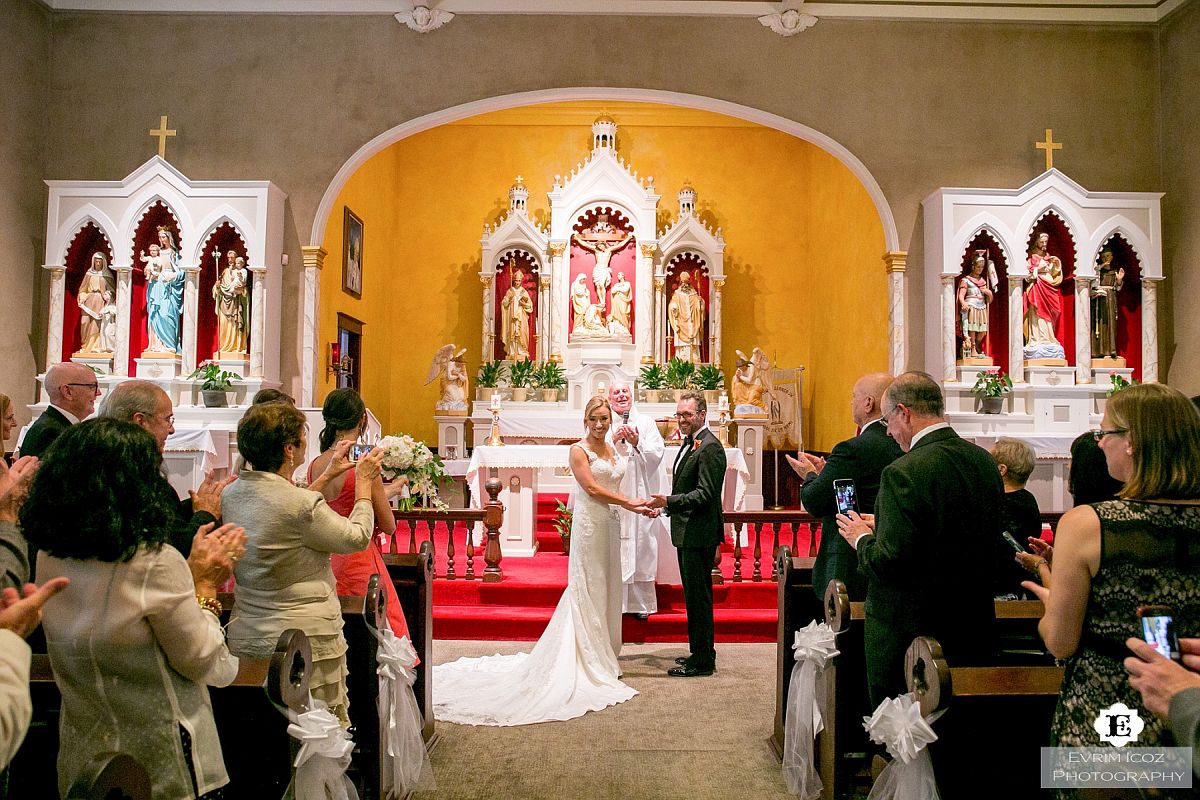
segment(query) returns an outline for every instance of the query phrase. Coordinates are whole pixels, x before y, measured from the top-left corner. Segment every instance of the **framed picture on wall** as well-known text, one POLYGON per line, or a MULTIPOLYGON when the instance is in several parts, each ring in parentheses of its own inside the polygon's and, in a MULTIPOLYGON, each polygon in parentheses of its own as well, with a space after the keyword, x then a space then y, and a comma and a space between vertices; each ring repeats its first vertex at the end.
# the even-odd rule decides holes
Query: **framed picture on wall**
POLYGON ((343 290, 356 298, 361 298, 362 288, 362 276, 364 232, 363 222, 349 208, 345 206, 344 219, 343 242, 343 290))

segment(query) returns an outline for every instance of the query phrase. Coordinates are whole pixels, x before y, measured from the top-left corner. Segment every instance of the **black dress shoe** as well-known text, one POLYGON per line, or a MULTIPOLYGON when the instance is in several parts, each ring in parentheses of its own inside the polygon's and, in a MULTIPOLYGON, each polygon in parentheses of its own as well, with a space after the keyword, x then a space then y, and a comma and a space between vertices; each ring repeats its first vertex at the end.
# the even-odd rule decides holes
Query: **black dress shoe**
POLYGON ((686 677, 709 676, 715 673, 715 667, 701 668, 685 664, 668 670, 668 675, 674 677, 686 677))
POLYGON ((634 616, 638 619, 643 621, 648 620, 650 615, 647 613, 636 613, 634 616))
POLYGON ((691 657, 678 657, 674 659, 674 663, 678 665, 686 665, 689 661, 691 657))

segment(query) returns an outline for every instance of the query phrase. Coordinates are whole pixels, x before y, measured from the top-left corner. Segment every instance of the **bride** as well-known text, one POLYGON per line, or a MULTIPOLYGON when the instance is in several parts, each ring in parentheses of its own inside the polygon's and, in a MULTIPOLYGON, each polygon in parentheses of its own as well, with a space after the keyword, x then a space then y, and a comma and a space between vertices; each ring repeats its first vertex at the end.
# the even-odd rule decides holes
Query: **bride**
POLYGON ((578 487, 574 504, 567 586, 544 633, 529 653, 466 658, 433 668, 433 703, 436 720, 465 724, 510 726, 569 719, 631 699, 638 692, 620 681, 621 615, 622 593, 618 519, 615 506, 645 513, 644 501, 625 498, 617 492, 627 465, 605 440, 611 421, 611 409, 605 397, 592 397, 583 413, 588 436, 570 448, 570 466, 578 487))

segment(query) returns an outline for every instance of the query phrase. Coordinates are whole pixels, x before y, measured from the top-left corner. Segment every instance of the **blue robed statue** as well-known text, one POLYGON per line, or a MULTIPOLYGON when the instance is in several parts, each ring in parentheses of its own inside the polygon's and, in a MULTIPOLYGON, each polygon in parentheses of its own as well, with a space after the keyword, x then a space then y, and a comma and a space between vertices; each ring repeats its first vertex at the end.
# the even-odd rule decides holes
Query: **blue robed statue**
POLYGON ((148 320, 148 343, 147 352, 164 352, 181 353, 180 321, 185 275, 179 264, 180 259, 171 230, 159 226, 158 233, 158 243, 150 245, 148 256, 144 251, 139 258, 143 263, 147 285, 146 296, 148 320))

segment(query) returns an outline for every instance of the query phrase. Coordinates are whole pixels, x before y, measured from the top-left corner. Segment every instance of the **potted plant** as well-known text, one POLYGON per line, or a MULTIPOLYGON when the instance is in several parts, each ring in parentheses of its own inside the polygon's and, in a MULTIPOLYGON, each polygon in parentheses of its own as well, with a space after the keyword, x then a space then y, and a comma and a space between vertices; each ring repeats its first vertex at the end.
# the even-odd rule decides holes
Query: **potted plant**
POLYGON ((490 401, 493 394, 497 393, 500 382, 506 377, 507 370, 504 363, 499 360, 482 362, 477 373, 476 381, 477 387, 477 400, 484 401, 490 401))
POLYGON ((537 384, 540 389, 541 400, 545 402, 557 402, 559 398, 559 390, 565 388, 566 380, 561 365, 553 361, 548 361, 543 363, 538 371, 537 384))
POLYGON ((674 391, 676 402, 684 390, 692 388, 696 365, 689 361, 685 361, 675 356, 668 362, 665 373, 665 381, 667 386, 674 391))
POLYGON ((188 378, 203 381, 201 388, 202 396, 205 407, 213 408, 218 407, 226 407, 228 403, 227 393, 231 387, 233 382, 240 377, 237 373, 222 370, 218 364, 209 361, 197 368, 188 378))
POLYGON ((528 399, 528 391, 532 383, 537 366, 530 359, 523 359, 512 363, 509 367, 509 381, 512 388, 512 401, 523 402, 528 399))
POLYGON ((1003 408, 1004 396, 1011 392, 1013 384, 1010 377, 1001 370, 980 372, 971 390, 980 400, 982 413, 989 414, 1000 414, 1003 408))
POLYGON ((645 402, 650 403, 660 403, 660 393, 665 384, 665 372, 660 364, 651 364, 642 367, 639 382, 645 393, 645 402))
POLYGON ((706 403, 713 405, 718 404, 720 391, 724 384, 724 375, 717 364, 702 364, 695 371, 693 380, 696 388, 704 392, 706 403))
POLYGON ((571 509, 560 499, 556 500, 555 516, 552 522, 553 526, 560 536, 563 546, 564 553, 569 554, 570 548, 572 513, 571 509))
POLYGON ((1131 378, 1127 379, 1118 372, 1112 371, 1109 373, 1110 381, 1110 387, 1106 392, 1106 397, 1111 397, 1126 387, 1138 384, 1137 380, 1131 378))

